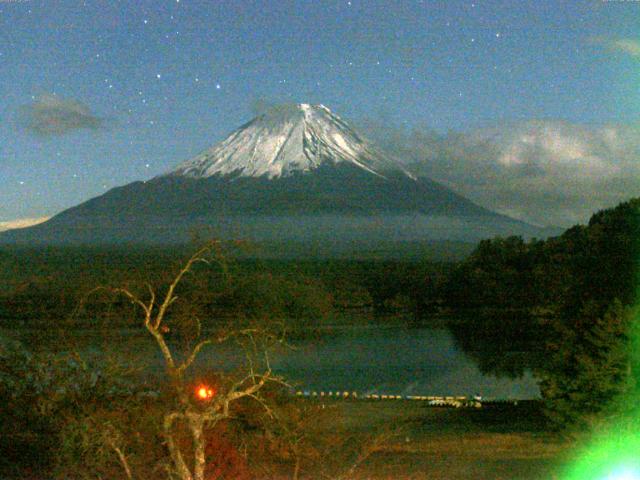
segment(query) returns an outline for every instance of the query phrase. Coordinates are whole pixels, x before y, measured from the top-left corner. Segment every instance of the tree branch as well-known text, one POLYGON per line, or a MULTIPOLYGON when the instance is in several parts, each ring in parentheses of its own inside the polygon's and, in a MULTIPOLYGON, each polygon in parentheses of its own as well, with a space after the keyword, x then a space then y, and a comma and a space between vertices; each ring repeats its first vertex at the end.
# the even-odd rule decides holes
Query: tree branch
POLYGON ((195 360, 199 352, 207 345, 213 343, 213 340, 207 339, 198 343, 193 349, 191 353, 187 359, 183 362, 181 364, 177 369, 179 372, 183 372, 190 367, 195 360))
POLYGON ((201 261, 207 263, 206 259, 203 256, 214 248, 218 243, 216 240, 208 243, 193 254, 171 283, 157 314, 155 321, 155 328, 158 329, 169 306, 174 302, 176 298, 174 294, 176 288, 179 284, 184 276, 190 271, 194 264, 201 261))

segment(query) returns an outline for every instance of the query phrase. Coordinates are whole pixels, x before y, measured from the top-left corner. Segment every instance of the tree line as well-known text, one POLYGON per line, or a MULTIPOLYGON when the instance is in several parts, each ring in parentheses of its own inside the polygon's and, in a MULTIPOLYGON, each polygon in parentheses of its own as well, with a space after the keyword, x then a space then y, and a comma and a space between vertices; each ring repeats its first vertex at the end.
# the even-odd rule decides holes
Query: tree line
MULTIPOLYGON (((375 314, 402 311, 422 313, 432 311, 439 304, 438 295, 452 264, 427 260, 422 261, 374 260, 276 260, 234 259, 232 251, 228 259, 227 276, 223 282, 218 272, 207 272, 191 280, 183 286, 191 296, 198 297, 198 304, 209 317, 279 314, 302 326, 315 326, 330 321, 343 311, 362 310, 375 314)), ((189 252, 188 245, 170 248, 148 247, 100 247, 0 248, 0 324, 4 328, 33 328, 49 325, 55 328, 65 319, 75 314, 74 325, 90 327, 100 318, 111 316, 113 322, 120 322, 126 327, 128 303, 120 299, 99 295, 86 299, 86 293, 95 285, 121 283, 136 285, 152 280, 158 284, 168 283, 167 271, 189 252), (80 303, 84 310, 77 311, 80 303)))
POLYGON ((634 394, 636 387, 637 359, 634 352, 635 324, 640 252, 640 199, 634 199, 593 215, 588 224, 575 226, 554 238, 526 241, 519 237, 497 238, 480 242, 472 254, 452 271, 443 288, 442 297, 448 307, 467 314, 466 321, 452 324, 452 328, 461 345, 475 357, 485 372, 516 375, 529 368, 536 373, 549 417, 559 426, 591 426, 613 409, 620 410, 620 400, 634 394))

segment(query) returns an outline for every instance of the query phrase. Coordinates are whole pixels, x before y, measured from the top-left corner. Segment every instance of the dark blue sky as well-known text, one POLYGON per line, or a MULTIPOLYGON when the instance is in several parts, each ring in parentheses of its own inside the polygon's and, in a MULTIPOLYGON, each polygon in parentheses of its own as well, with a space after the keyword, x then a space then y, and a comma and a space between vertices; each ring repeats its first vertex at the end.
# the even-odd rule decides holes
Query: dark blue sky
POLYGON ((562 119, 578 124, 637 123, 639 112, 640 2, 604 1, 350 1, 196 1, 190 0, 72 1, 0 0, 0 221, 53 214, 113 187, 162 173, 209 146, 251 118, 255 100, 323 103, 348 120, 384 119, 398 126, 460 130, 524 119, 562 119))

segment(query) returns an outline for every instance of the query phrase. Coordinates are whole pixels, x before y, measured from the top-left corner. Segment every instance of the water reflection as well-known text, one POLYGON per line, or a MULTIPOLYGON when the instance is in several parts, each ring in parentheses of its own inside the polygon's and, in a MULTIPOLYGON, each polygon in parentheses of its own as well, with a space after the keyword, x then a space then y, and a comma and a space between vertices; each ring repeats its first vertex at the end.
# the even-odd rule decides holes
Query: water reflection
POLYGON ((499 378, 490 374, 483 374, 474 359, 463 352, 450 332, 444 328, 403 328, 399 327, 387 328, 379 326, 342 328, 329 337, 295 342, 297 350, 281 353, 274 361, 274 368, 293 381, 298 381, 303 388, 322 390, 355 390, 360 392, 429 395, 465 395, 478 394, 484 397, 501 398, 539 398, 539 390, 532 375, 525 371, 521 378, 499 378))
MULTIPOLYGON (((294 349, 284 349, 271 355, 271 364, 276 372, 301 389, 355 391, 362 393, 382 393, 406 395, 480 395, 484 397, 521 399, 540 398, 539 389, 529 369, 531 364, 523 346, 494 339, 490 323, 482 322, 473 327, 473 323, 452 321, 449 328, 419 326, 414 322, 386 320, 373 323, 368 318, 360 322, 349 322, 335 327, 320 335, 313 335, 291 340, 294 349)), ((139 367, 140 374, 146 377, 159 373, 163 366, 162 358, 153 340, 140 329, 109 331, 86 331, 74 335, 73 348, 79 348, 88 356, 116 358, 129 365, 139 367)), ((244 356, 237 345, 232 343, 204 349, 194 365, 196 372, 233 369, 241 366, 244 356)), ((52 340, 46 349, 67 348, 52 340)), ((512 326, 514 334, 522 333, 516 321, 512 326)), ((503 322, 504 318, 496 318, 494 322, 503 322)))

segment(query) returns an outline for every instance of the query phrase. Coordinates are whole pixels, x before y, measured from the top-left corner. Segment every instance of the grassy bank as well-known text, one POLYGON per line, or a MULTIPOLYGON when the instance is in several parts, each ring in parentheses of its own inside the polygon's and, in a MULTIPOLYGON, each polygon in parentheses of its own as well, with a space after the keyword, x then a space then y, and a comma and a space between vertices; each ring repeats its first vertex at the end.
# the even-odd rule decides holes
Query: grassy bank
POLYGON ((344 413, 345 424, 341 427, 349 434, 366 435, 390 426, 398 432, 388 445, 376 452, 364 463, 359 471, 358 478, 385 479, 440 479, 444 480, 469 479, 539 480, 553 478, 569 452, 571 444, 546 429, 544 419, 537 404, 499 405, 475 409, 434 408, 407 401, 389 401, 385 402, 341 402, 344 413))

